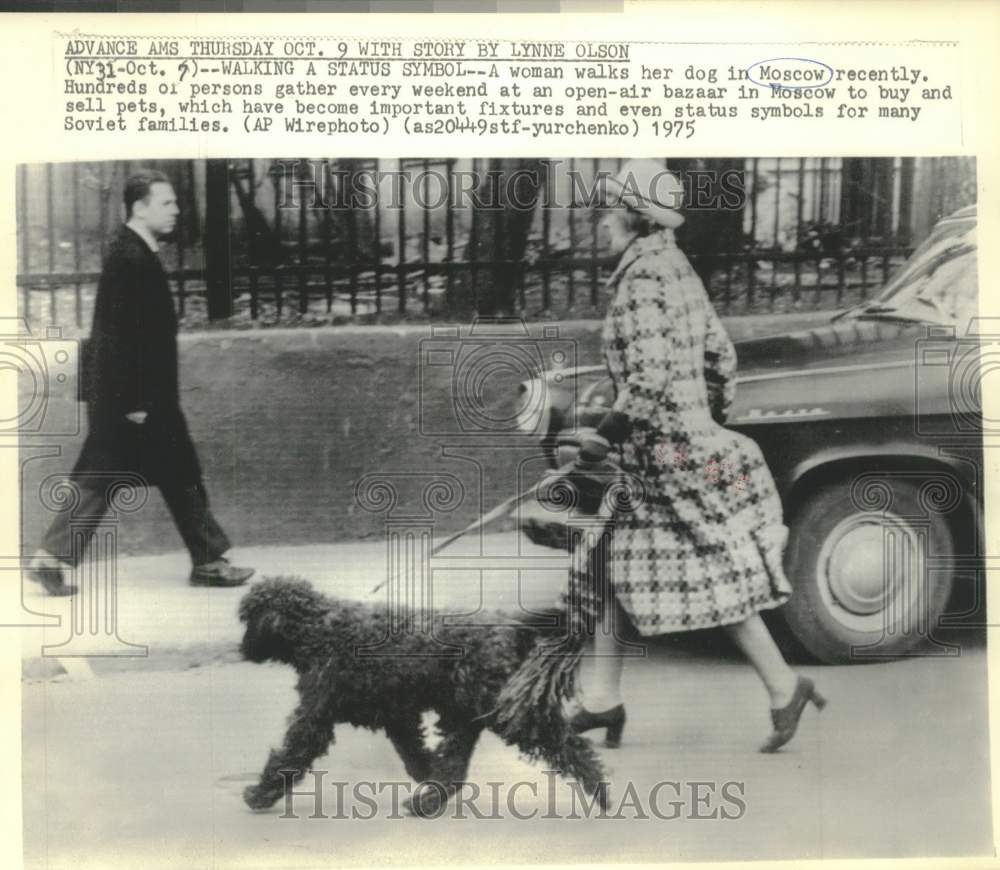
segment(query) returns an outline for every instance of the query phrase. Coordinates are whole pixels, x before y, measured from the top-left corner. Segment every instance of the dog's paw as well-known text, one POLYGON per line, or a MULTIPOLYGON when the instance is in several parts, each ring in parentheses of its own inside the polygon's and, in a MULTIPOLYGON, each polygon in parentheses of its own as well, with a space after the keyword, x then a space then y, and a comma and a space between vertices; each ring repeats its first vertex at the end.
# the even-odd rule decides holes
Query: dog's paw
POLYGON ((247 806, 255 810, 271 808, 281 795, 263 790, 257 785, 246 786, 243 792, 243 799, 247 806))

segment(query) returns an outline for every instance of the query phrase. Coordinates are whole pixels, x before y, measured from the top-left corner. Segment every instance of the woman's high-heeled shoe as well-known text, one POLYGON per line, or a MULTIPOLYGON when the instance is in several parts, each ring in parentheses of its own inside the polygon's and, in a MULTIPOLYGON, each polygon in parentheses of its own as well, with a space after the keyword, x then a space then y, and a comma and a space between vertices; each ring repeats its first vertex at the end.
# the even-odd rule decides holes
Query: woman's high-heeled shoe
POLYGON ((608 748, 618 748, 621 743, 621 739, 626 717, 624 705, 620 704, 601 713, 594 713, 582 708, 571 718, 570 724, 576 733, 581 733, 602 727, 606 728, 604 745, 608 748))
POLYGON ((813 681, 806 677, 798 677, 796 686, 792 699, 784 708, 770 710, 774 730, 759 751, 763 753, 773 753, 792 739, 796 732, 800 718, 807 703, 811 701, 821 711, 826 705, 826 699, 816 691, 813 681))

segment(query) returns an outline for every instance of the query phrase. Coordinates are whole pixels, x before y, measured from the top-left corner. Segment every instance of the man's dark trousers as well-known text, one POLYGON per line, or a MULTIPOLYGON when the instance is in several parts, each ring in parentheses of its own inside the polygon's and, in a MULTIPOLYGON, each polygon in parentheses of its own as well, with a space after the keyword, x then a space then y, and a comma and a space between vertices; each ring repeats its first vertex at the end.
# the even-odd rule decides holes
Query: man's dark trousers
MULTIPOLYGON (((109 498, 113 498, 113 474, 106 484, 96 484, 74 470, 71 479, 78 487, 79 501, 71 511, 65 511, 56 516, 46 533, 41 545, 44 550, 69 564, 78 565, 83 556, 86 547, 108 510, 109 498), (82 546, 73 542, 74 531, 77 535, 83 534, 82 546)), ((162 482, 158 487, 169 509, 194 565, 208 564, 221 557, 232 545, 210 511, 204 486, 200 482, 181 486, 162 482)))
POLYGON ((209 508, 198 459, 179 403, 177 337, 178 325, 167 278, 158 257, 137 233, 123 226, 109 247, 100 278, 91 333, 84 350, 82 375, 88 408, 89 432, 70 479, 79 490, 80 503, 56 516, 41 545, 46 551, 68 562, 77 563, 84 553, 71 542, 73 529, 84 531, 84 542, 106 513, 111 488, 140 479, 145 485, 159 487, 195 566, 217 560, 231 545, 209 508), (148 415, 143 423, 132 422, 126 415, 141 410, 148 415))

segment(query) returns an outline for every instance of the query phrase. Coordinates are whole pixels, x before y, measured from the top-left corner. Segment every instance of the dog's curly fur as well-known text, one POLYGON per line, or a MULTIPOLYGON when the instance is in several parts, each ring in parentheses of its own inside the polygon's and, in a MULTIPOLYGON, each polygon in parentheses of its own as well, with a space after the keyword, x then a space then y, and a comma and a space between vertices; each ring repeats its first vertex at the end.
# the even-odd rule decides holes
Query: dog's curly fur
MULTIPOLYGON (((243 799, 254 809, 272 806, 292 783, 304 777, 315 759, 328 751, 337 722, 386 732, 410 776, 418 783, 432 782, 439 785, 416 790, 410 809, 418 814, 435 814, 463 782, 474 747, 483 729, 494 730, 496 699, 502 688, 547 631, 500 617, 489 623, 461 624, 454 614, 434 614, 432 630, 421 622, 425 614, 410 612, 408 631, 391 621, 386 609, 324 596, 299 578, 271 578, 254 585, 241 602, 239 614, 246 627, 240 650, 245 659, 256 662, 274 660, 292 665, 298 673, 299 704, 290 719, 282 747, 272 750, 257 784, 247 788, 243 799), (434 751, 427 749, 420 719, 426 710, 436 711, 442 739, 434 751)), ((552 746, 537 746, 538 755, 605 803, 607 796, 602 767, 590 744, 567 725, 552 746)))

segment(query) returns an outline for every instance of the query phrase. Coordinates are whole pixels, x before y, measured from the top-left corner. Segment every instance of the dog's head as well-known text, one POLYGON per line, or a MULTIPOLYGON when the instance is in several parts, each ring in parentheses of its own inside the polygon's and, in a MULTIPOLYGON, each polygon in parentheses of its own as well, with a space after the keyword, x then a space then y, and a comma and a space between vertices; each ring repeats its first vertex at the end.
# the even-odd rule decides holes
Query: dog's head
POLYGON ((246 628, 241 645, 241 654, 247 660, 257 662, 273 660, 294 664, 303 633, 321 617, 325 610, 325 599, 307 581, 297 578, 278 577, 265 579, 251 587, 240 603, 239 616, 246 628))

